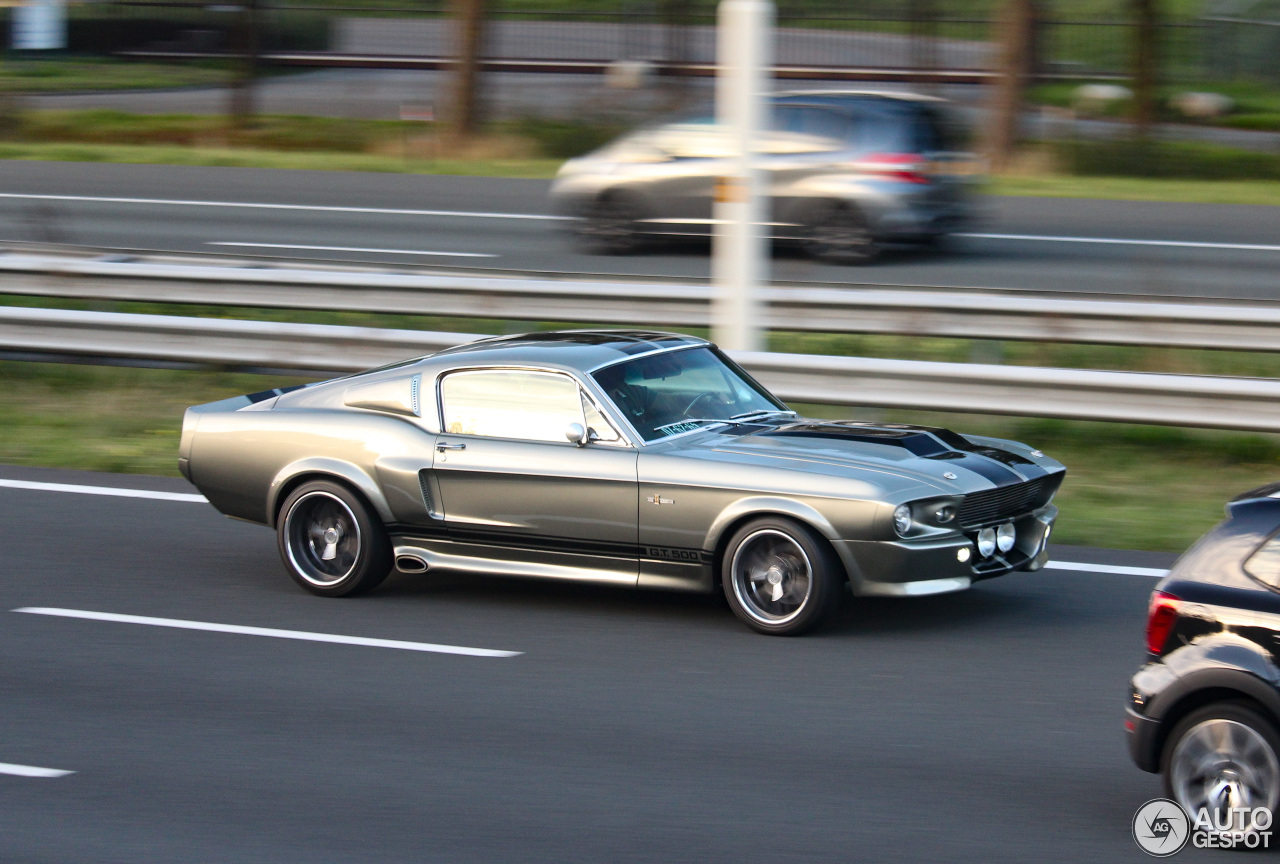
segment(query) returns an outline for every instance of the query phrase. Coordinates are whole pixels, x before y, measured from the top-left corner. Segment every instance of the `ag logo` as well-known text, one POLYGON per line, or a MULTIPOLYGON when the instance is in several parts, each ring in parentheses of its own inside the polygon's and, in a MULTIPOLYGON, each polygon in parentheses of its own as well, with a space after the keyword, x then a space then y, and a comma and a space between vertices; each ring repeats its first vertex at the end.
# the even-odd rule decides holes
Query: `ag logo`
POLYGON ((1180 805, 1169 799, 1159 798, 1146 802, 1134 815, 1132 825, 1133 837, 1143 851, 1155 857, 1169 857, 1181 851, 1187 844, 1190 837, 1190 820, 1180 805))

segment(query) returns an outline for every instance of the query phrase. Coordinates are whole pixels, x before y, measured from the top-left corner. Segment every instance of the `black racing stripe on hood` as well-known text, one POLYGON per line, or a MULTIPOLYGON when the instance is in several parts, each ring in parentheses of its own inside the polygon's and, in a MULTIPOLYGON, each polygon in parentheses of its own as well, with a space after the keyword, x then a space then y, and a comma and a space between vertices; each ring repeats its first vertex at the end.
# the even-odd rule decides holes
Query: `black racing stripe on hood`
POLYGON ((826 422, 803 422, 788 424, 760 434, 766 437, 805 437, 850 440, 902 447, 918 457, 950 461, 985 478, 998 487, 1044 476, 1049 472, 1017 453, 992 447, 976 445, 956 433, 943 428, 900 424, 875 424, 856 421, 830 421, 826 422))

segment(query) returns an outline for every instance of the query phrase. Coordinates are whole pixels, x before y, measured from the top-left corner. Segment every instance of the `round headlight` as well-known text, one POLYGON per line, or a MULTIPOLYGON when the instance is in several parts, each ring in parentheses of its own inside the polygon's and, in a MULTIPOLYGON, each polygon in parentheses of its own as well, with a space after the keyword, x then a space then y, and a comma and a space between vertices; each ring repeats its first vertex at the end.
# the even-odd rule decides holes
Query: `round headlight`
POLYGON ((1007 523, 1000 526, 998 530, 996 539, 999 550, 1003 553, 1007 553, 1013 548, 1016 537, 1015 526, 1011 523, 1007 523))
POLYGON ((934 516, 937 522, 941 524, 945 524, 951 522, 954 518, 956 514, 955 508, 951 506, 943 506, 935 511, 934 516))
POLYGON ((908 505, 903 504, 898 506, 893 513, 894 528, 898 535, 905 537, 912 527, 911 511, 908 505))
POLYGON ((977 544, 980 555, 985 558, 990 557, 994 552, 996 548, 996 531, 992 528, 985 528, 980 531, 978 537, 977 544))

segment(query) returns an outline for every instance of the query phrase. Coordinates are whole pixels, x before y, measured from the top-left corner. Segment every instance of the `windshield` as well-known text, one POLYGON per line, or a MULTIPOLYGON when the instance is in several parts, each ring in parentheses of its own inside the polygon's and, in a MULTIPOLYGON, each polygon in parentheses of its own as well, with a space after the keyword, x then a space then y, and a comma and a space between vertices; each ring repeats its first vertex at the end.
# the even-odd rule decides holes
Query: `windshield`
POLYGON ((708 346, 645 356, 606 367, 593 374, 594 378, 645 440, 660 439, 721 421, 737 421, 747 415, 759 416, 787 411, 785 406, 752 380, 727 358, 708 346))

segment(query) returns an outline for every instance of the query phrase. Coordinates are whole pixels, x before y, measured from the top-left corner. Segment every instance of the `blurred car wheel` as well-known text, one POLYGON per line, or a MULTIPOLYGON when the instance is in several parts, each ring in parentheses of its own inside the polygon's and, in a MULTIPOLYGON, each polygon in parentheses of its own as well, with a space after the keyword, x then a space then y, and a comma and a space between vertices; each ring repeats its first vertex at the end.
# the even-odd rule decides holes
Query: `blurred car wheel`
POLYGON ((290 494, 282 507, 277 529, 280 554, 290 574, 299 585, 316 595, 336 597, 353 595, 370 590, 380 584, 390 572, 393 556, 391 544, 385 529, 360 498, 344 486, 331 481, 314 481, 303 484, 290 494))
POLYGON ((640 221, 644 218, 642 208, 632 196, 621 193, 605 193, 594 200, 588 206, 576 231, 579 242, 585 251, 593 254, 620 255, 637 253, 645 246, 646 239, 640 228, 640 221))
POLYGON ((1280 803, 1280 736, 1273 723, 1246 702, 1218 702, 1191 712, 1176 725, 1165 746, 1162 766, 1167 796, 1178 802, 1193 817, 1204 807, 1211 814, 1221 814, 1221 824, 1225 824, 1232 807, 1250 808, 1266 807, 1274 811, 1280 803))
POLYGON ((870 263, 878 256, 880 249, 872 233, 870 225, 864 214, 855 207, 834 202, 821 202, 810 209, 804 221, 803 247, 806 253, 816 259, 838 264, 857 265, 870 263))
POLYGON ((736 616, 754 630, 771 635, 797 635, 824 624, 839 607, 843 583, 841 565, 828 545, 805 526, 784 518, 766 517, 750 521, 734 534, 727 546, 721 563, 723 591, 736 616))

